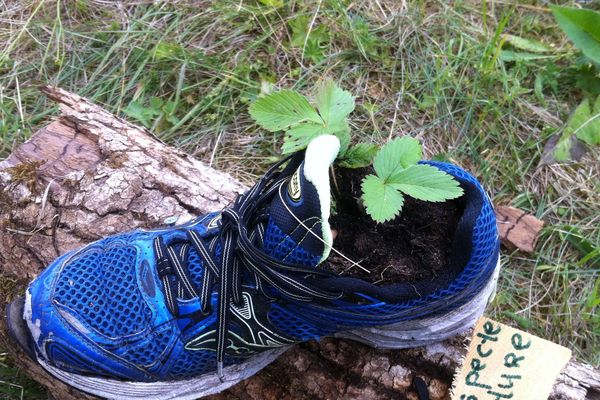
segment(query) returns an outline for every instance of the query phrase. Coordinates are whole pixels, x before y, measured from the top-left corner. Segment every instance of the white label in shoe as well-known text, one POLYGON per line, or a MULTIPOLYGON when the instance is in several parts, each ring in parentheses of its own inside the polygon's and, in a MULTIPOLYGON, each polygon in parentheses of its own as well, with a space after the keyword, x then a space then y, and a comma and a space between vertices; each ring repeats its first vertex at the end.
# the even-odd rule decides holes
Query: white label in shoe
POLYGON ((530 334, 486 318, 481 317, 475 327, 468 352, 460 369, 454 379, 452 394, 452 400, 536 400, 547 399, 558 375, 570 359, 571 351, 564 347, 530 334))
POLYGON ((288 187, 288 193, 290 197, 293 201, 298 201, 301 197, 301 188, 300 179, 301 167, 296 170, 296 171, 292 176, 289 182, 288 187))

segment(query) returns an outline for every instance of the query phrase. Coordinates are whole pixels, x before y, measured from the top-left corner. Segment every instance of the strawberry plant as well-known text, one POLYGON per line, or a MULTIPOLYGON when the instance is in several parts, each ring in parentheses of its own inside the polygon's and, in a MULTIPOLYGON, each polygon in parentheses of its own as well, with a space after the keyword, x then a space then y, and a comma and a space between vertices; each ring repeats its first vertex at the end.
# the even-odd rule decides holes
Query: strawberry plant
POLYGON ((262 127, 272 132, 284 131, 284 141, 282 151, 285 154, 303 150, 311 140, 320 135, 327 134, 335 135, 339 138, 341 146, 336 165, 345 168, 362 168, 372 165, 373 173, 366 176, 361 183, 362 199, 367 213, 377 222, 382 223, 393 219, 403 210, 404 194, 423 201, 438 202, 459 197, 464 193, 458 182, 450 175, 430 165, 418 163, 422 157, 421 145, 416 139, 406 136, 391 140, 380 148, 375 143, 361 143, 351 146, 350 128, 348 117, 355 107, 355 102, 351 93, 342 89, 332 81, 328 80, 316 89, 313 105, 306 97, 296 91, 286 90, 272 93, 258 99, 250 106, 250 116, 262 127))

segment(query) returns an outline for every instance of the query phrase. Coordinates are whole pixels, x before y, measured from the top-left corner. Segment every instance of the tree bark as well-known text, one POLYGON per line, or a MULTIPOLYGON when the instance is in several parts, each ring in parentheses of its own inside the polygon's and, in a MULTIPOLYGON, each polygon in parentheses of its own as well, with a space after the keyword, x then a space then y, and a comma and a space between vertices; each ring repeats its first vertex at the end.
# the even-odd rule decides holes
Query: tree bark
POLYGON ((534 252, 535 248, 540 232, 544 226, 544 222, 529 214, 516 208, 508 206, 496 206, 495 209, 499 236, 503 245, 511 249, 518 249, 524 252, 529 253, 534 252))
MULTIPOLYGON (((58 255, 101 237, 139 227, 157 227, 168 217, 177 216, 180 222, 195 215, 221 209, 246 188, 227 174, 217 171, 163 143, 146 131, 111 114, 81 97, 57 88, 46 86, 41 90, 60 105, 61 115, 13 152, 0 166, 0 286, 6 289, 0 299, 2 306, 23 293, 27 283, 58 255)), ((418 376, 426 382, 432 399, 450 399, 449 390, 454 372, 464 355, 468 334, 435 345, 407 350, 377 350, 348 340, 326 339, 297 345, 257 375, 218 395, 213 399, 310 399, 360 398, 379 399, 400 398, 417 399, 412 387, 413 377, 418 376)), ((557 380, 551 399, 600 399, 600 375, 597 370, 572 360, 557 380)), ((5 322, 0 322, 0 347, 7 350, 18 365, 31 377, 46 387, 54 398, 65 400, 92 398, 54 379, 28 358, 7 336, 5 322)))

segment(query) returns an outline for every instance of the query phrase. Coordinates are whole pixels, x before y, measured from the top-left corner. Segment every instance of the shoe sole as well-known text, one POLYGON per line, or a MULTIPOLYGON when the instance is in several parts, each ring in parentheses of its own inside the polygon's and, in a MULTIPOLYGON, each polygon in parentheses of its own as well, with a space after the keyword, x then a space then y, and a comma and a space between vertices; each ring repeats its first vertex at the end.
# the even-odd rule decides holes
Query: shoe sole
MULTIPOLYGON (((69 385, 85 392, 111 400, 143 399, 148 400, 166 400, 170 399, 191 400, 218 393, 250 377, 268 365, 292 346, 288 346, 263 352, 240 364, 224 368, 224 381, 220 380, 216 373, 186 380, 155 382, 131 382, 81 375, 65 371, 52 366, 39 358, 35 352, 30 331, 23 316, 31 309, 30 296, 16 300, 7 307, 7 318, 10 334, 26 352, 53 376, 69 385)), ((483 312, 487 304, 494 297, 500 266, 499 260, 494 274, 484 289, 466 304, 440 317, 434 317, 373 328, 365 328, 334 334, 335 337, 349 339, 361 342, 378 349, 397 349, 427 345, 438 342, 463 332, 474 325, 483 312)))

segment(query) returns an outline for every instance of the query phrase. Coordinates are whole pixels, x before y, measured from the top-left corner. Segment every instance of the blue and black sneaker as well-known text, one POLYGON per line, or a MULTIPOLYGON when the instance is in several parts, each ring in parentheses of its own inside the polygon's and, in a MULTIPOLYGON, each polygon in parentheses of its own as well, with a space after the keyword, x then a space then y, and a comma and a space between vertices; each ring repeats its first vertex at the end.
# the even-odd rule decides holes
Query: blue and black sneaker
POLYGON ((424 282, 396 282, 379 286, 357 278, 341 276, 319 266, 332 250, 332 235, 329 224, 330 204, 329 167, 339 151, 339 141, 333 136, 321 136, 312 141, 307 150, 287 158, 268 171, 255 186, 222 211, 205 215, 185 224, 156 230, 140 230, 108 237, 61 256, 29 285, 25 298, 10 304, 7 315, 11 332, 25 350, 55 377, 81 390, 110 399, 194 399, 223 390, 259 371, 295 343, 330 335, 354 339, 381 348, 402 348, 442 340, 470 327, 482 313, 495 288, 499 246, 492 205, 477 181, 462 169, 443 163, 430 163, 457 178, 463 188, 462 212, 454 233, 454 245, 447 272, 424 282))

